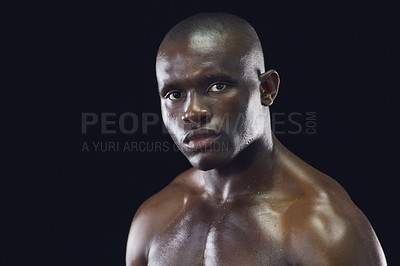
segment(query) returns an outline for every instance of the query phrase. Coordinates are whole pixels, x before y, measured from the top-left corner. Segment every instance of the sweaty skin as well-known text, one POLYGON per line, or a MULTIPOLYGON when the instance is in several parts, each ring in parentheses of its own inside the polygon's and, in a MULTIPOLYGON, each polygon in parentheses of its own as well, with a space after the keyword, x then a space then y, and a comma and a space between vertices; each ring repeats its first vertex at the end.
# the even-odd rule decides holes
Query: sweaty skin
POLYGON ((223 31, 217 27, 201 28, 202 18, 220 17, 243 24, 239 18, 225 14, 206 14, 196 20, 201 25, 186 27, 189 22, 183 23, 185 29, 163 40, 158 53, 156 68, 164 123, 176 144, 194 167, 177 176, 169 185, 143 203, 135 215, 128 238, 126 262, 128 266, 135 265, 351 265, 386 265, 384 254, 372 227, 365 216, 354 204, 346 192, 336 181, 307 164, 284 147, 271 132, 269 108, 276 96, 279 85, 279 76, 275 70, 265 71, 259 47, 253 45, 242 31, 222 24, 223 31))

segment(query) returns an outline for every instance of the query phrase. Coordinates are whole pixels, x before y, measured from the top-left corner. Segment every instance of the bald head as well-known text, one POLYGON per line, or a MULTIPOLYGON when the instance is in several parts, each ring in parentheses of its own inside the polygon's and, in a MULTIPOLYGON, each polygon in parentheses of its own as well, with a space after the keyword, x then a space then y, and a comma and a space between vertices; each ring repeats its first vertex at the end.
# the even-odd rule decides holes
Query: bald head
POLYGON ((214 168, 225 163, 233 158, 246 147, 256 140, 265 140, 265 135, 270 136, 270 120, 268 107, 272 102, 276 94, 279 83, 279 77, 273 69, 265 72, 262 49, 257 34, 248 22, 233 15, 222 13, 207 13, 193 16, 184 20, 171 29, 166 35, 160 46, 157 56, 156 69, 157 82, 161 101, 161 111, 164 123, 174 141, 195 167, 205 170, 214 168), (211 129, 225 136, 219 140, 223 143, 229 143, 230 148, 223 152, 197 153, 198 148, 188 145, 187 135, 189 130, 196 128, 211 129))
POLYGON ((223 13, 201 13, 187 18, 176 25, 166 34, 161 44, 158 52, 157 59, 164 56, 168 50, 174 49, 177 43, 185 42, 187 49, 197 52, 208 53, 231 53, 231 58, 236 59, 232 57, 237 55, 237 59, 249 61, 244 63, 251 63, 252 70, 262 74, 265 70, 264 65, 264 59, 261 44, 256 32, 250 24, 243 19, 231 14, 223 13))

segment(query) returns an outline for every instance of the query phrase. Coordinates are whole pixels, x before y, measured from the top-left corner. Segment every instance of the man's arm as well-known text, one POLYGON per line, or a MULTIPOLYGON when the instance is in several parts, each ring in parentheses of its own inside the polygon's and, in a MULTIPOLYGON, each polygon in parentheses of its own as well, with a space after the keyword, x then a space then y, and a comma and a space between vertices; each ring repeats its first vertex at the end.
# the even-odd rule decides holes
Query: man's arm
POLYGON ((147 265, 147 258, 150 246, 149 246, 152 236, 150 229, 151 227, 146 224, 150 222, 144 206, 143 204, 136 213, 131 225, 129 234, 127 242, 126 253, 126 266, 134 266, 147 265))

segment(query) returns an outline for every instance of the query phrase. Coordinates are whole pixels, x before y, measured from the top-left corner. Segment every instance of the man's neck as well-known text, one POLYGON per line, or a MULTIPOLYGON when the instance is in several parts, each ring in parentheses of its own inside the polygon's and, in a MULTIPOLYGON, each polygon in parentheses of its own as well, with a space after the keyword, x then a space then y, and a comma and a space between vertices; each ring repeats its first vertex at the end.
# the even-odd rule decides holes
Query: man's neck
POLYGON ((272 186, 275 177, 274 172, 276 156, 275 151, 275 138, 271 136, 271 138, 256 140, 239 153, 229 164, 217 169, 201 172, 204 182, 205 196, 210 198, 221 204, 225 202, 229 202, 241 197, 267 189, 272 186))

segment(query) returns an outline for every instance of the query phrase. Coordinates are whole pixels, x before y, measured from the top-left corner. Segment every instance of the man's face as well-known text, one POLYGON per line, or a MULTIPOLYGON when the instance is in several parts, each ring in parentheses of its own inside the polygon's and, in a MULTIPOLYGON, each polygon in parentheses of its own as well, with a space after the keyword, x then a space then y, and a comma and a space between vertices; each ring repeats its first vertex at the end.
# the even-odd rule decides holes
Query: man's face
POLYGON ((239 40, 227 35, 201 34, 193 34, 189 39, 170 42, 161 47, 157 60, 157 77, 161 101, 161 110, 164 123, 174 142, 195 168, 206 170, 222 167, 229 162, 242 150, 263 133, 254 128, 264 121, 259 121, 263 106, 261 106, 258 75, 251 58, 239 40))

